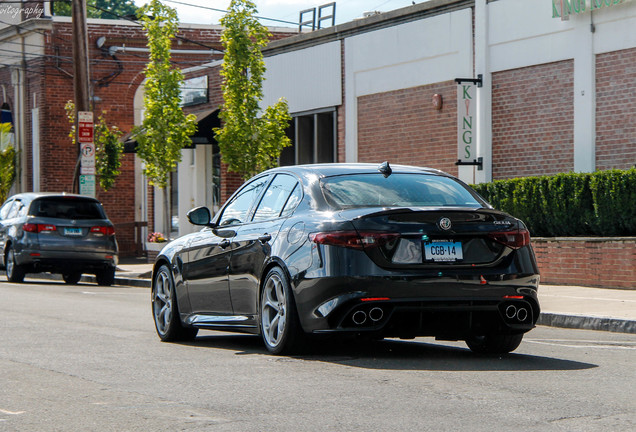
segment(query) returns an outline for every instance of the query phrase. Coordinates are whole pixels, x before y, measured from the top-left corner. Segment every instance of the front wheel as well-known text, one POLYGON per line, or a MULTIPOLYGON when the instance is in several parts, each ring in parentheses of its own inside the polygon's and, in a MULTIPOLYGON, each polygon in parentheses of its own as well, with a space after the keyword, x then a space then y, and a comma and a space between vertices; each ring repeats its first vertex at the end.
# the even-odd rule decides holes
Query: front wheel
POLYGON ((169 269, 166 265, 162 265, 156 273, 152 287, 151 299, 153 314, 156 330, 161 340, 165 342, 194 340, 199 330, 195 328, 184 327, 180 321, 174 283, 169 269))
POLYGON ((488 334, 490 335, 476 336, 472 337, 465 342, 473 352, 481 354, 505 354, 514 351, 520 344, 523 338, 523 334, 488 334))
POLYGON ((26 271, 25 271, 24 267, 16 263, 15 253, 12 247, 9 247, 6 257, 6 272, 7 278, 9 282, 19 283, 23 282, 26 271))
POLYGON ((303 334, 290 285, 287 278, 282 269, 275 267, 270 270, 266 277, 262 287, 260 312, 262 337, 266 347, 272 354, 288 354, 298 350, 302 342, 303 334))

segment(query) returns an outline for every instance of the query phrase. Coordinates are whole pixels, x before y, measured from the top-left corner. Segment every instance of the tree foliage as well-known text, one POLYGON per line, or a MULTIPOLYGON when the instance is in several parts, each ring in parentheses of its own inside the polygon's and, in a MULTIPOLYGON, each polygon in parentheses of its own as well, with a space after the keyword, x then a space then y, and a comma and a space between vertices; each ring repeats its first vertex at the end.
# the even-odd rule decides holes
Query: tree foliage
MULTIPOLYGON (((87 17, 90 18, 113 19, 118 19, 119 16, 127 16, 136 15, 137 9, 133 0, 87 0, 87 17)), ((71 0, 66 1, 60 1, 52 2, 54 15, 59 16, 71 16, 71 0)))
MULTIPOLYGON (((7 198, 16 176, 16 151, 12 145, 7 145, 4 148, 0 147, 0 203, 4 202, 7 198)), ((11 123, 0 123, 0 136, 10 133, 11 129, 11 123)))
MULTIPOLYGON (((100 187, 105 191, 109 190, 114 184, 117 177, 120 173, 119 169, 121 165, 121 156, 123 152, 123 143, 119 140, 123 132, 116 126, 108 126, 105 119, 106 111, 102 111, 94 127, 94 136, 96 164, 96 173, 98 176, 100 187)), ((73 144, 76 145, 75 124, 75 106, 73 102, 69 100, 65 105, 65 109, 71 128, 69 134, 73 144)))
POLYGON ((225 49, 224 62, 221 73, 223 79, 222 86, 224 102, 219 116, 223 122, 223 127, 214 129, 223 160, 228 166, 229 171, 240 173, 246 179, 261 171, 277 165, 280 153, 284 147, 290 145, 290 141, 284 132, 290 120, 287 103, 283 98, 273 106, 267 107, 260 117, 259 103, 263 96, 262 86, 265 64, 261 50, 266 46, 271 34, 255 17, 257 11, 254 2, 246 0, 232 0, 227 14, 221 19, 221 23, 225 28, 221 38, 225 49))
POLYGON ((143 27, 147 34, 150 59, 145 69, 144 119, 141 127, 134 128, 135 137, 138 143, 137 155, 145 162, 144 172, 150 184, 165 189, 168 184, 170 174, 181 160, 181 151, 190 141, 189 137, 196 131, 196 117, 192 115, 185 115, 181 107, 181 87, 184 79, 181 70, 171 67, 171 40, 175 35, 178 28, 178 23, 176 11, 156 0, 152 1, 140 9, 138 15, 143 27))

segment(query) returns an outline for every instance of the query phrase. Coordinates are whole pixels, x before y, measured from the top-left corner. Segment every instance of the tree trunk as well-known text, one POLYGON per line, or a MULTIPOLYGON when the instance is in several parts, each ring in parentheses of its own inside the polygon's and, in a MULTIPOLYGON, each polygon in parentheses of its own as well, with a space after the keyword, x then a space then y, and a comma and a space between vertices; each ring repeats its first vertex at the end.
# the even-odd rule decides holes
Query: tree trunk
POLYGON ((171 231, 170 209, 169 192, 169 186, 167 185, 162 189, 163 193, 163 198, 164 204, 163 208, 164 212, 164 228, 163 232, 166 239, 170 239, 171 231))

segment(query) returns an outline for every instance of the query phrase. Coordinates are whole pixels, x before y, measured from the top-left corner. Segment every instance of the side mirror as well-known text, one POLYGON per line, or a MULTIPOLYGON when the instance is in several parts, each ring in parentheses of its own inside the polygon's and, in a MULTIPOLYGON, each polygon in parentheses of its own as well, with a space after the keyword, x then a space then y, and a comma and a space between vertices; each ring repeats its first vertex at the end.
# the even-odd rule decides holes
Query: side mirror
POLYGON ((197 225, 210 226, 211 216, 209 209, 206 207, 198 207, 191 210, 187 213, 187 218, 193 225, 197 225))

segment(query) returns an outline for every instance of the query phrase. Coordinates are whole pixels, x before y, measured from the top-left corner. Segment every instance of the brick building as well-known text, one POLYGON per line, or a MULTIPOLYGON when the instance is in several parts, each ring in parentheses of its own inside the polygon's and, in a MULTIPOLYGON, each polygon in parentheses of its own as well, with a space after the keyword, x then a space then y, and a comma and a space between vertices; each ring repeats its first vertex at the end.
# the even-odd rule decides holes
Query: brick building
MULTIPOLYGON (((72 29, 70 17, 51 16, 49 2, 33 2, 20 4, 0 2, 0 79, 2 103, 7 103, 13 113, 15 142, 19 151, 18 178, 13 191, 73 191, 73 175, 77 158, 77 149, 68 138, 70 127, 64 108, 66 102, 74 98, 73 79, 72 29)), ((89 66, 93 108, 95 119, 104 111, 107 122, 127 132, 140 123, 143 99, 143 70, 147 61, 147 39, 140 25, 130 20, 88 19, 89 66)), ((110 219, 114 222, 122 255, 129 255, 138 252, 147 231, 134 228, 147 222, 150 228, 154 230, 154 191, 148 189, 147 184, 141 173, 141 163, 134 153, 125 153, 122 160, 121 173, 112 189, 106 192, 97 188, 97 196, 103 203, 110 219)), ((173 44, 172 60, 176 67, 184 69, 196 67, 222 58, 221 26, 182 25, 173 44)), ((282 31, 273 28, 274 37, 284 37, 295 32, 289 29, 282 31)), ((201 132, 211 136, 211 128, 201 132)), ((189 111, 197 111, 194 105, 189 111)))

